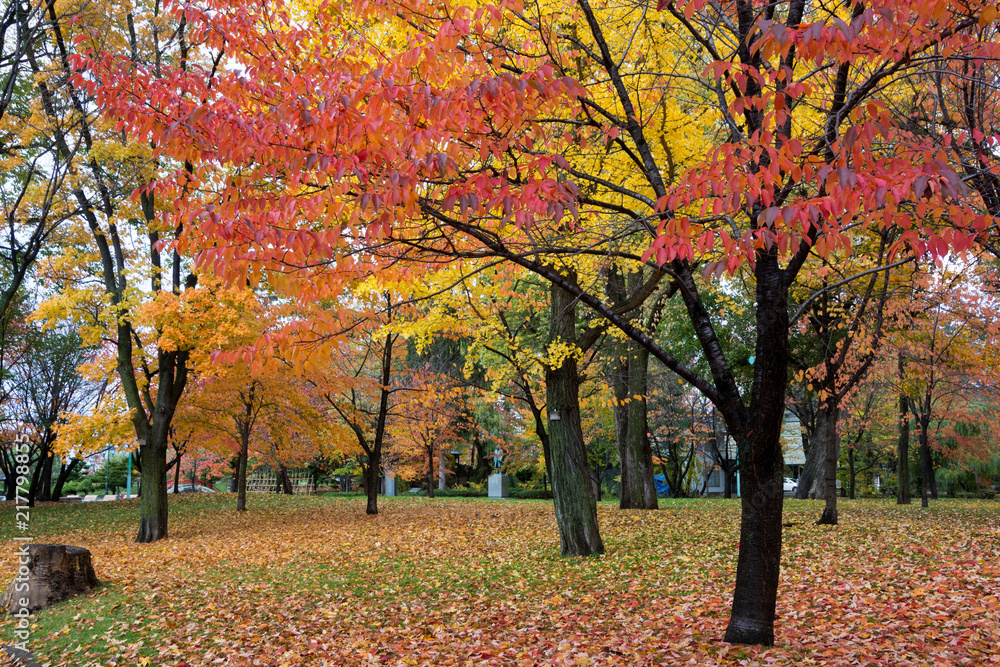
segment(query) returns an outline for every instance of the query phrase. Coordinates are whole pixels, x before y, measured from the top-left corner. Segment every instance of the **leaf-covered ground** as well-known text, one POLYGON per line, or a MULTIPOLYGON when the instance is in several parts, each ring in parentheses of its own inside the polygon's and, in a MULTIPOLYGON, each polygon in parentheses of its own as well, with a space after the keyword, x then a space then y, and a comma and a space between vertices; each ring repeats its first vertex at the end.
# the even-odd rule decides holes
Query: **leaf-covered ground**
MULTIPOLYGON (((738 536, 738 502, 721 500, 667 501, 659 512, 633 512, 602 504, 599 515, 608 553, 593 559, 560 559, 551 502, 403 498, 383 500, 380 516, 365 516, 362 498, 251 497, 249 513, 236 514, 232 496, 172 498, 170 539, 150 545, 134 545, 138 502, 39 507, 33 510, 31 532, 37 541, 82 545, 92 550, 101 590, 35 616, 30 646, 41 663, 79 667, 94 665, 583 665, 1000 665, 1000 503, 939 501, 929 511, 877 501, 843 502, 839 528, 814 526, 820 504, 786 500, 782 582, 779 592, 777 646, 767 649, 731 646, 722 642, 734 574, 738 536)), ((13 511, 9 504, 0 511, 0 538, 12 545, 0 554, 0 571, 8 582, 14 571, 13 511)), ((13 624, 0 621, 0 643, 13 643, 13 624)))

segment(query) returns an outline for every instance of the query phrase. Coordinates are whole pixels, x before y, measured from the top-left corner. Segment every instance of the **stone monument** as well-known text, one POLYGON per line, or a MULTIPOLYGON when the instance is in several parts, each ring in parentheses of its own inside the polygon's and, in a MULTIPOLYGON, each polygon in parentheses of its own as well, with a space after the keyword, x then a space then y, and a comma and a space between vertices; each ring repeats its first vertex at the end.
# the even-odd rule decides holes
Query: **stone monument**
POLYGON ((499 445, 493 455, 493 466, 494 472, 488 479, 488 498, 509 498, 509 479, 507 475, 501 472, 504 456, 504 451, 499 445))

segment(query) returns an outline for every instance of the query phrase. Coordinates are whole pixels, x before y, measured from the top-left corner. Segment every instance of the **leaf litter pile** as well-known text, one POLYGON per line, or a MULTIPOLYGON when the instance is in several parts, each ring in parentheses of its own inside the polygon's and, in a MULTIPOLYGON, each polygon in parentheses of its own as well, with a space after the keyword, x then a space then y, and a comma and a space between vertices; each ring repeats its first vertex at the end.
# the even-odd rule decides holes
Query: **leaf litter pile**
MULTIPOLYGON (((150 545, 133 544, 138 502, 38 507, 32 514, 35 540, 89 547, 102 587, 92 596, 71 601, 35 616, 29 645, 37 659, 47 665, 159 665, 177 667, 200 665, 800 665, 1000 665, 1000 503, 939 501, 929 511, 877 501, 843 502, 840 527, 813 526, 819 504, 788 500, 775 648, 743 647, 722 643, 734 577, 738 538, 739 501, 670 501, 658 512, 623 511, 605 504, 598 511, 608 554, 590 559, 561 559, 551 503, 538 502, 408 498, 381 500, 379 516, 365 516, 362 498, 252 496, 249 513, 233 512, 231 496, 171 498, 170 538, 150 545)), ((7 581, 16 569, 12 548, 1 555, 7 581)), ((13 643, 13 623, 3 620, 0 643, 13 643)))

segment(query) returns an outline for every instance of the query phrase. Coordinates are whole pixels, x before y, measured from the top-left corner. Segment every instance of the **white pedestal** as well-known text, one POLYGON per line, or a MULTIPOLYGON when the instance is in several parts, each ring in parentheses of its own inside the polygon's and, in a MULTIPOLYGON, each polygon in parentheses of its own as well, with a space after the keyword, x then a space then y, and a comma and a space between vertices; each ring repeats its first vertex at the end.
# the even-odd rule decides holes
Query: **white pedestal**
POLYGON ((492 474, 488 479, 488 498, 509 498, 509 480, 508 475, 501 473, 492 474))

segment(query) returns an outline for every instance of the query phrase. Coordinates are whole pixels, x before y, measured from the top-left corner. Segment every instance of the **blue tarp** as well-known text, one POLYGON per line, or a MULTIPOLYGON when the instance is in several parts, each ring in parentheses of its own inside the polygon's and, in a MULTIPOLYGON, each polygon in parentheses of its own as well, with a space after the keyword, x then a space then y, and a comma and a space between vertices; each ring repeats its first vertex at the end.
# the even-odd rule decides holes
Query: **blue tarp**
POLYGON ((660 495, 665 496, 669 495, 670 489, 668 482, 663 474, 654 474, 654 480, 657 494, 660 495))

